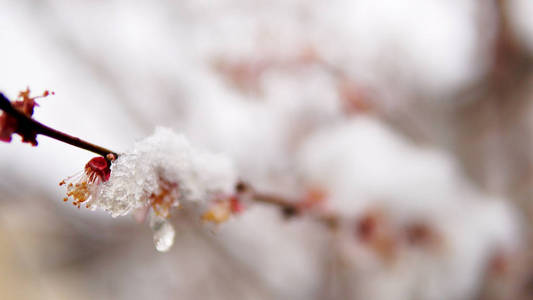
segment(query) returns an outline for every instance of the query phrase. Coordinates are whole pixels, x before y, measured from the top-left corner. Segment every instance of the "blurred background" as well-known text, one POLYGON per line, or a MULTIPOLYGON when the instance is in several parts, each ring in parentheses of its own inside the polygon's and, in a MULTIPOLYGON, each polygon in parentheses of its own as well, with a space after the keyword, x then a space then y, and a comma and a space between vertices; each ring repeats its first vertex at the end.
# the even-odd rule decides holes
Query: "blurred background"
POLYGON ((533 2, 529 0, 322 0, 199 0, 167 1, 0 0, 0 90, 12 99, 29 85, 35 96, 50 88, 56 95, 40 100, 34 118, 48 125, 121 153, 162 125, 187 135, 196 145, 232 157, 242 177, 261 191, 296 199, 317 190, 326 195, 323 209, 338 216, 339 224, 334 231, 305 216, 285 219, 278 209, 260 204, 248 206, 244 213, 213 231, 184 215, 172 216, 177 232, 174 248, 164 254, 154 251, 150 229, 128 217, 112 218, 107 214, 65 205, 59 181, 81 170, 92 154, 40 136, 37 148, 15 141, 0 144, 0 299, 533 299, 533 261, 530 253, 533 212, 533 2))

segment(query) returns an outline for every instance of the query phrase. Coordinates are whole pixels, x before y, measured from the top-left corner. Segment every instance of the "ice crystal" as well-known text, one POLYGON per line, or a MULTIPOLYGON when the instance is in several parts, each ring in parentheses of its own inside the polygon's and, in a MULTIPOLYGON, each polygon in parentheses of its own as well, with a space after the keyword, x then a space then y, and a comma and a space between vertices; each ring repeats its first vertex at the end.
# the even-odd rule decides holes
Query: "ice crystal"
POLYGON ((149 223, 150 227, 153 231, 153 237, 154 245, 157 251, 161 252, 165 252, 169 250, 172 246, 174 242, 175 232, 174 228, 167 219, 160 216, 153 212, 150 216, 150 220, 149 223))
POLYGON ((167 215, 170 207, 178 206, 182 203, 205 204, 221 195, 229 195, 233 193, 234 186, 237 180, 234 168, 230 160, 223 156, 208 153, 192 147, 184 136, 176 134, 168 129, 158 127, 153 135, 136 143, 131 151, 120 154, 117 160, 113 162, 109 180, 103 184, 96 201, 95 205, 109 212, 114 216, 118 216, 128 214, 134 209, 150 205, 163 216, 167 215))

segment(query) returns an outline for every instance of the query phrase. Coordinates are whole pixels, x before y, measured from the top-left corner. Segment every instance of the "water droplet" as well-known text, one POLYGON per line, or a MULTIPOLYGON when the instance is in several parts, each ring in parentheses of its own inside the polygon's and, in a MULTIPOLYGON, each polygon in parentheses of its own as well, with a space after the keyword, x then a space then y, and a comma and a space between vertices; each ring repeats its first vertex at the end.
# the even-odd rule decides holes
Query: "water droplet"
POLYGON ((174 242, 175 232, 173 226, 169 223, 167 219, 161 217, 156 215, 152 212, 150 216, 150 226, 153 231, 153 239, 156 250, 160 252, 165 252, 169 250, 172 246, 174 242))

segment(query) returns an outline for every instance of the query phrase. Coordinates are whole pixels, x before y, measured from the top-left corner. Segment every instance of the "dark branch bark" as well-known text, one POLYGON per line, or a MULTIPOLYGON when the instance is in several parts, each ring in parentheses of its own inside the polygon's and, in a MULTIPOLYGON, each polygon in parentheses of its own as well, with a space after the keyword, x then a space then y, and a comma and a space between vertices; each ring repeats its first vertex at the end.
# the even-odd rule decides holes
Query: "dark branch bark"
POLYGON ((0 94, 0 110, 14 118, 19 122, 19 126, 32 129, 37 134, 44 135, 82 149, 84 149, 100 155, 106 157, 111 154, 118 158, 118 154, 108 149, 88 142, 49 127, 37 121, 14 108, 8 98, 1 93, 0 94))

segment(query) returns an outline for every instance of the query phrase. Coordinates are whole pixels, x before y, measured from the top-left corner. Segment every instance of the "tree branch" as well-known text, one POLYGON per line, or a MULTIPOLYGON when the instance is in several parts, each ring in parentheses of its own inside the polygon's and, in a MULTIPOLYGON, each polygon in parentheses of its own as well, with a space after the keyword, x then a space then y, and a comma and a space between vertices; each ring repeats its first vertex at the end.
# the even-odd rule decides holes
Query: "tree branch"
MULTIPOLYGON (((84 149, 100 155, 109 160, 113 160, 118 157, 117 153, 103 147, 96 145, 54 129, 43 124, 26 115, 14 107, 9 99, 0 92, 0 109, 6 114, 16 119, 20 128, 58 140, 78 148, 84 149)), ((282 212, 285 217, 290 218, 301 214, 304 210, 299 201, 295 201, 279 196, 257 192, 249 185, 243 182, 238 182, 235 189, 239 193, 249 193, 254 201, 278 207, 282 212)), ((335 229, 339 221, 337 216, 330 214, 313 214, 313 217, 331 229, 335 229)))
POLYGON ((115 158, 119 156, 117 153, 105 148, 88 142, 49 127, 37 121, 21 112, 13 107, 11 101, 0 92, 0 110, 17 120, 20 126, 26 128, 30 128, 37 134, 44 135, 82 149, 87 150, 105 157, 109 159, 108 155, 112 154, 115 158))

